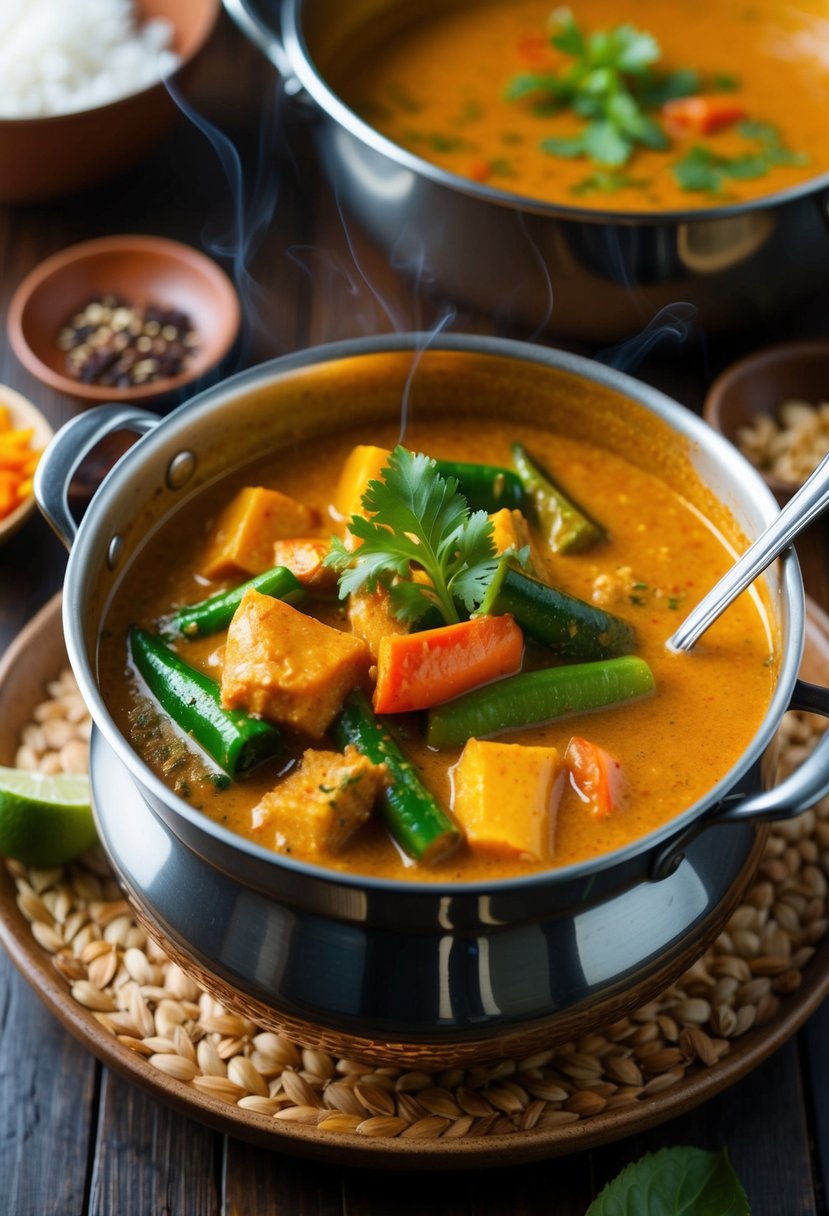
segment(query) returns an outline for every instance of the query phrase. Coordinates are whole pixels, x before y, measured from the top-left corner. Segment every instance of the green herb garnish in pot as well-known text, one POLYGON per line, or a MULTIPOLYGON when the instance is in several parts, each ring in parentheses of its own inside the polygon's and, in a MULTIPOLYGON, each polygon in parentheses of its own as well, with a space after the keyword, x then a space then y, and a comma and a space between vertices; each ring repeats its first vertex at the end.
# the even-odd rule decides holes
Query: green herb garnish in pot
POLYGON ((479 607, 498 564, 493 537, 493 526, 485 510, 471 512, 454 476, 442 477, 433 459, 396 446, 378 480, 371 480, 361 503, 368 517, 353 514, 347 528, 360 545, 351 551, 342 540, 335 538, 324 564, 340 571, 339 590, 341 599, 364 589, 372 592, 380 583, 388 588, 392 610, 397 618, 414 624, 435 609, 445 624, 454 624, 479 607))

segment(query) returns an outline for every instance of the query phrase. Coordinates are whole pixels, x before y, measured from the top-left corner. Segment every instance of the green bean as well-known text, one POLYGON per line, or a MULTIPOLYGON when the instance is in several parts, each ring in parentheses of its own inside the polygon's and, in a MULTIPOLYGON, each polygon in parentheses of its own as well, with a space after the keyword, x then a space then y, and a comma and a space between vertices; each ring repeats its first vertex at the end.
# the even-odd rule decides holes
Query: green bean
POLYGON ((464 496, 471 511, 482 510, 492 514, 502 508, 521 509, 524 504, 525 495, 521 479, 516 473, 508 469, 490 465, 436 460, 437 471, 445 478, 454 477, 458 482, 460 491, 464 496))
POLYGON ((587 549, 606 538, 606 530, 572 501, 543 468, 535 462, 520 443, 513 443, 512 448, 515 466, 527 497, 532 503, 538 523, 545 533, 545 538, 554 552, 573 553, 587 549))
POLYGON ((374 714, 363 692, 354 691, 348 697, 334 727, 335 736, 340 747, 350 744, 375 764, 385 764, 391 779, 380 800, 380 811, 390 833, 404 851, 418 861, 428 864, 437 860, 456 846, 461 838, 461 829, 421 782, 411 761, 406 758, 395 741, 374 714))
POLYGON ((557 718, 610 706, 651 692, 654 687, 653 675, 647 664, 638 657, 626 656, 593 662, 568 665, 523 673, 485 686, 429 711, 427 729, 427 742, 431 747, 446 748, 461 746, 470 737, 488 737, 507 730, 536 725, 557 718))
POLYGON ((287 567, 276 566, 227 591, 221 592, 203 601, 182 607, 161 623, 162 634, 172 637, 180 636, 193 637, 212 634, 227 628, 247 589, 252 588, 264 594, 293 603, 299 602, 304 596, 304 590, 295 576, 287 567))
POLYGON ((242 776, 259 763, 277 752, 281 744, 280 732, 272 725, 239 711, 229 711, 221 708, 219 684, 182 661, 159 637, 135 627, 130 632, 130 644, 133 661, 151 693, 171 719, 189 735, 232 777, 242 776))
POLYGON ((527 634, 562 657, 586 660, 613 657, 631 652, 635 649, 636 637, 633 627, 620 618, 558 590, 516 568, 506 558, 501 560, 479 609, 480 614, 500 615, 510 613, 527 634))

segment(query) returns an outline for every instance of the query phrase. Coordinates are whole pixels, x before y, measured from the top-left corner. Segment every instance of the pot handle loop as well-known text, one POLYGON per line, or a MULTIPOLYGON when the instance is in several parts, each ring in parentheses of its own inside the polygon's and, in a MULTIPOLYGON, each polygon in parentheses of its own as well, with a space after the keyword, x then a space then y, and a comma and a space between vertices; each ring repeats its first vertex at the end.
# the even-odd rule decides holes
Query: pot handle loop
POLYGON ((283 80, 285 92, 293 96, 301 90, 301 83, 297 80, 284 47, 278 36, 261 17, 249 0, 222 0, 225 10, 239 29, 261 52, 274 66, 283 80))
MULTIPOLYGON (((827 730, 804 762, 781 783, 771 788, 749 796, 735 795, 722 801, 712 814, 694 824, 656 853, 651 864, 651 877, 658 880, 674 873, 683 859, 685 849, 698 834, 712 826, 768 820, 787 820, 799 815, 829 793, 829 730, 827 730)), ((814 713, 829 718, 829 689, 797 680, 787 709, 814 713)))
POLYGON ((144 435, 154 428, 160 420, 159 415, 128 405, 106 405, 87 411, 77 416, 61 427, 50 442, 39 460, 34 479, 33 490, 38 507, 66 548, 70 549, 77 533, 78 525, 71 512, 68 499, 72 479, 82 461, 102 439, 115 432, 125 430, 144 435))

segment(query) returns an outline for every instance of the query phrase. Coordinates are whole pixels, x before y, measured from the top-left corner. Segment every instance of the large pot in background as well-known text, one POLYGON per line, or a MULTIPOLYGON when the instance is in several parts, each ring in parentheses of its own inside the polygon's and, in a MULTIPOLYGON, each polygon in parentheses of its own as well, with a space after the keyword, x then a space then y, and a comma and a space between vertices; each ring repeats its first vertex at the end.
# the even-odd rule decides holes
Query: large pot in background
POLYGON ((691 319, 706 332, 748 326, 825 287, 829 273, 829 174, 753 202, 684 211, 628 213, 546 204, 455 176, 391 142, 351 111, 326 82, 326 70, 347 40, 363 38, 372 22, 390 21, 395 9, 403 11, 406 0, 223 0, 227 11, 281 72, 287 92, 311 102, 317 117, 316 136, 320 159, 339 201, 389 254, 392 264, 406 266, 452 302, 471 305, 497 317, 502 323, 602 344, 635 334, 668 309, 664 322, 685 327, 691 319))
POLYGON ((755 821, 801 811, 829 788, 827 741, 784 785, 769 791, 779 721, 791 703, 829 715, 829 693, 797 681, 804 629, 803 587, 792 553, 764 575, 773 632, 780 646, 779 680, 767 713, 749 748, 709 794, 671 823, 613 854, 543 874, 483 884, 400 883, 334 872, 278 856, 227 831, 171 792, 144 763, 116 727, 97 685, 96 653, 108 605, 128 564, 151 530, 174 528, 177 509, 224 473, 298 438, 321 436, 346 420, 370 437, 372 420, 397 418, 404 396, 409 410, 543 422, 545 418, 608 445, 649 469, 676 463, 727 505, 746 536, 754 537, 776 514, 775 501, 756 472, 696 416, 649 387, 588 360, 527 344, 462 336, 406 335, 362 339, 301 352, 251 369, 201 394, 164 419, 130 407, 105 407, 82 414, 61 430, 41 461, 36 483, 37 502, 71 548, 64 594, 64 625, 69 658, 96 725, 91 779, 100 834, 121 881, 151 933, 224 1002, 268 1025, 341 1054, 436 1064, 516 1053, 581 1032, 589 1021, 605 1021, 654 994, 681 973, 719 931, 752 874, 762 842, 755 821), (147 432, 104 479, 78 530, 67 509, 67 489, 79 461, 101 437, 118 428, 147 432))

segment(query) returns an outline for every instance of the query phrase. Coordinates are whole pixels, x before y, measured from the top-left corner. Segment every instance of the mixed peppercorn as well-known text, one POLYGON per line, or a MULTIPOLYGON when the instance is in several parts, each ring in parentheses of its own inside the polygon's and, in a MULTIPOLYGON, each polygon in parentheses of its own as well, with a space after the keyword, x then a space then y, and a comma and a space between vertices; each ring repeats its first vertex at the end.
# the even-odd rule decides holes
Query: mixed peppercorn
POLYGON ((66 363, 69 374, 83 383, 117 387, 133 387, 177 376, 184 370, 188 359, 198 347, 198 339, 189 316, 182 311, 150 303, 132 304, 114 294, 94 297, 66 323, 58 335, 57 346, 66 353, 66 363))

